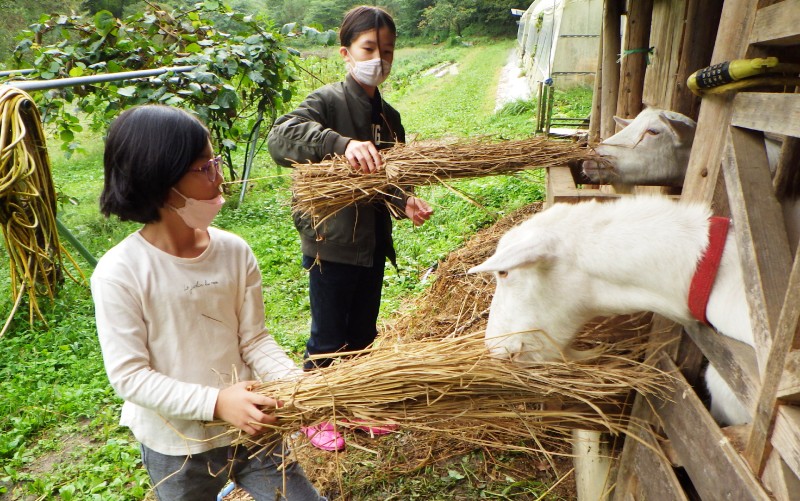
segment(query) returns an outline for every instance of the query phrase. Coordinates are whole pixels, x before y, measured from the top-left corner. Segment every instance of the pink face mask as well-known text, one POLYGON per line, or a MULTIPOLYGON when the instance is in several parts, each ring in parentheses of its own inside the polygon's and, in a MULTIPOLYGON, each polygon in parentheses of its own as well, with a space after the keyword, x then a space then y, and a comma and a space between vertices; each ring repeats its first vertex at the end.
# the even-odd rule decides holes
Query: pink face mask
POLYGON ((225 201, 222 195, 209 200, 199 200, 182 195, 176 188, 171 188, 185 200, 185 205, 180 208, 170 206, 183 220, 190 228, 206 230, 219 212, 225 201))

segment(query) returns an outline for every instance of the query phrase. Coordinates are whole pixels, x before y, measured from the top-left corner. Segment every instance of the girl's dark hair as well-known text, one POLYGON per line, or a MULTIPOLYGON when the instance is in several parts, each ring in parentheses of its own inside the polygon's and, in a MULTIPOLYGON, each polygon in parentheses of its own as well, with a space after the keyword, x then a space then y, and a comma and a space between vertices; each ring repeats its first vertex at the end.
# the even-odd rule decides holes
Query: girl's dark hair
POLYGON ((123 221, 132 221, 147 223, 158 221, 160 217, 158 210, 163 205, 170 190, 188 170, 191 164, 202 155, 209 142, 209 131, 197 118, 187 112, 174 107, 159 105, 145 105, 129 109, 120 114, 110 126, 106 140, 104 156, 104 186, 100 199, 100 210, 105 216, 116 215, 123 221))
POLYGON ((396 35, 396 26, 390 14, 381 8, 373 6, 362 5, 362 6, 355 7, 346 13, 339 30, 339 35, 341 46, 349 47, 356 38, 362 33, 372 30, 378 30, 385 26, 389 28, 392 33, 396 35))

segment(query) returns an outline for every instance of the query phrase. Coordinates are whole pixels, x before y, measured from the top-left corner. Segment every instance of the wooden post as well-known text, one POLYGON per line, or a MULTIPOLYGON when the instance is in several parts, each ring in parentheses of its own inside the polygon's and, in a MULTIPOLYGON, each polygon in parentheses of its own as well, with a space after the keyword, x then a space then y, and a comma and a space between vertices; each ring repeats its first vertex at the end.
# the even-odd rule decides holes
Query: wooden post
POLYGON ((613 117, 616 111, 620 72, 617 61, 621 47, 620 33, 622 8, 619 0, 605 0, 603 19, 602 47, 603 61, 602 83, 600 135, 605 139, 616 133, 613 117))
POLYGON ((535 133, 540 133, 543 129, 544 103, 543 97, 544 95, 544 85, 540 80, 537 85, 537 101, 536 120, 535 133))
POLYGON ((686 11, 685 26, 677 68, 675 84, 676 88, 669 109, 696 119, 699 111, 700 99, 691 92, 686 85, 687 78, 696 70, 708 66, 710 62, 722 8, 722 0, 689 0, 686 11))
MULTIPOLYGON (((682 201, 692 202, 703 201, 710 202, 714 195, 725 145, 726 134, 721 133, 720 128, 729 126, 732 110, 731 103, 733 96, 729 94, 708 95, 703 98, 703 105, 700 110, 695 138, 684 184, 682 201)), ((721 15, 711 65, 743 57, 757 57, 748 48, 748 41, 755 18, 757 0, 727 1, 721 15)))
POLYGON ((599 41, 597 69, 594 84, 592 104, 592 108, 590 116, 588 139, 590 143, 597 143, 601 141, 600 134, 601 110, 600 105, 601 101, 603 65, 603 36, 600 36, 599 41))
MULTIPOLYGON (((626 54, 623 52, 621 63, 619 92, 616 115, 625 118, 633 118, 643 109, 642 98, 644 83, 644 76, 649 56, 648 52, 638 52, 626 54)), ((653 0, 638 0, 629 2, 626 25, 624 50, 647 50, 649 46, 651 19, 653 4, 653 0)))

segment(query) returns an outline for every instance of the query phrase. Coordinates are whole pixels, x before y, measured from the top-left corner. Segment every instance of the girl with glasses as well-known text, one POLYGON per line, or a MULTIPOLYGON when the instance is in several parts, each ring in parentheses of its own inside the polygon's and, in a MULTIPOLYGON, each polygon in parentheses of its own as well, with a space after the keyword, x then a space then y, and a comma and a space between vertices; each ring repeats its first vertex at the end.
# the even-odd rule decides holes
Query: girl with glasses
POLYGON ((231 445, 225 427, 207 425, 212 420, 222 420, 250 435, 264 432, 260 425, 277 421, 270 411, 281 403, 248 390, 254 379, 295 378, 303 374, 266 331, 260 271, 253 252, 239 236, 209 226, 223 204, 219 158, 213 155, 208 129, 191 114, 173 107, 151 105, 127 109, 110 125, 104 151, 104 186, 99 205, 104 215, 141 223, 143 227, 121 241, 102 256, 91 278, 98 333, 106 369, 111 385, 124 400, 120 424, 129 427, 141 444, 142 458, 159 500, 214 500, 230 477, 257 500, 322 500, 297 463, 284 462, 282 444, 259 451, 231 445))

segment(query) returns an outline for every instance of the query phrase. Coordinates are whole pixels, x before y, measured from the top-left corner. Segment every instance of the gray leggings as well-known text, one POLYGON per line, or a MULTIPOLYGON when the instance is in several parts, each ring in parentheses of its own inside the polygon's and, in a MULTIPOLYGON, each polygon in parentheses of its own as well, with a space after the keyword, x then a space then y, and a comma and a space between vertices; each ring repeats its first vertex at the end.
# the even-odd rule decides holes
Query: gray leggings
POLYGON ((173 456, 161 454, 142 445, 142 458, 159 500, 164 501, 216 501, 217 495, 230 479, 246 491, 257 501, 287 500, 292 501, 325 501, 309 481, 298 463, 294 462, 281 469, 283 448, 279 444, 271 452, 264 450, 250 458, 253 451, 241 446, 227 446, 188 456, 173 456))

